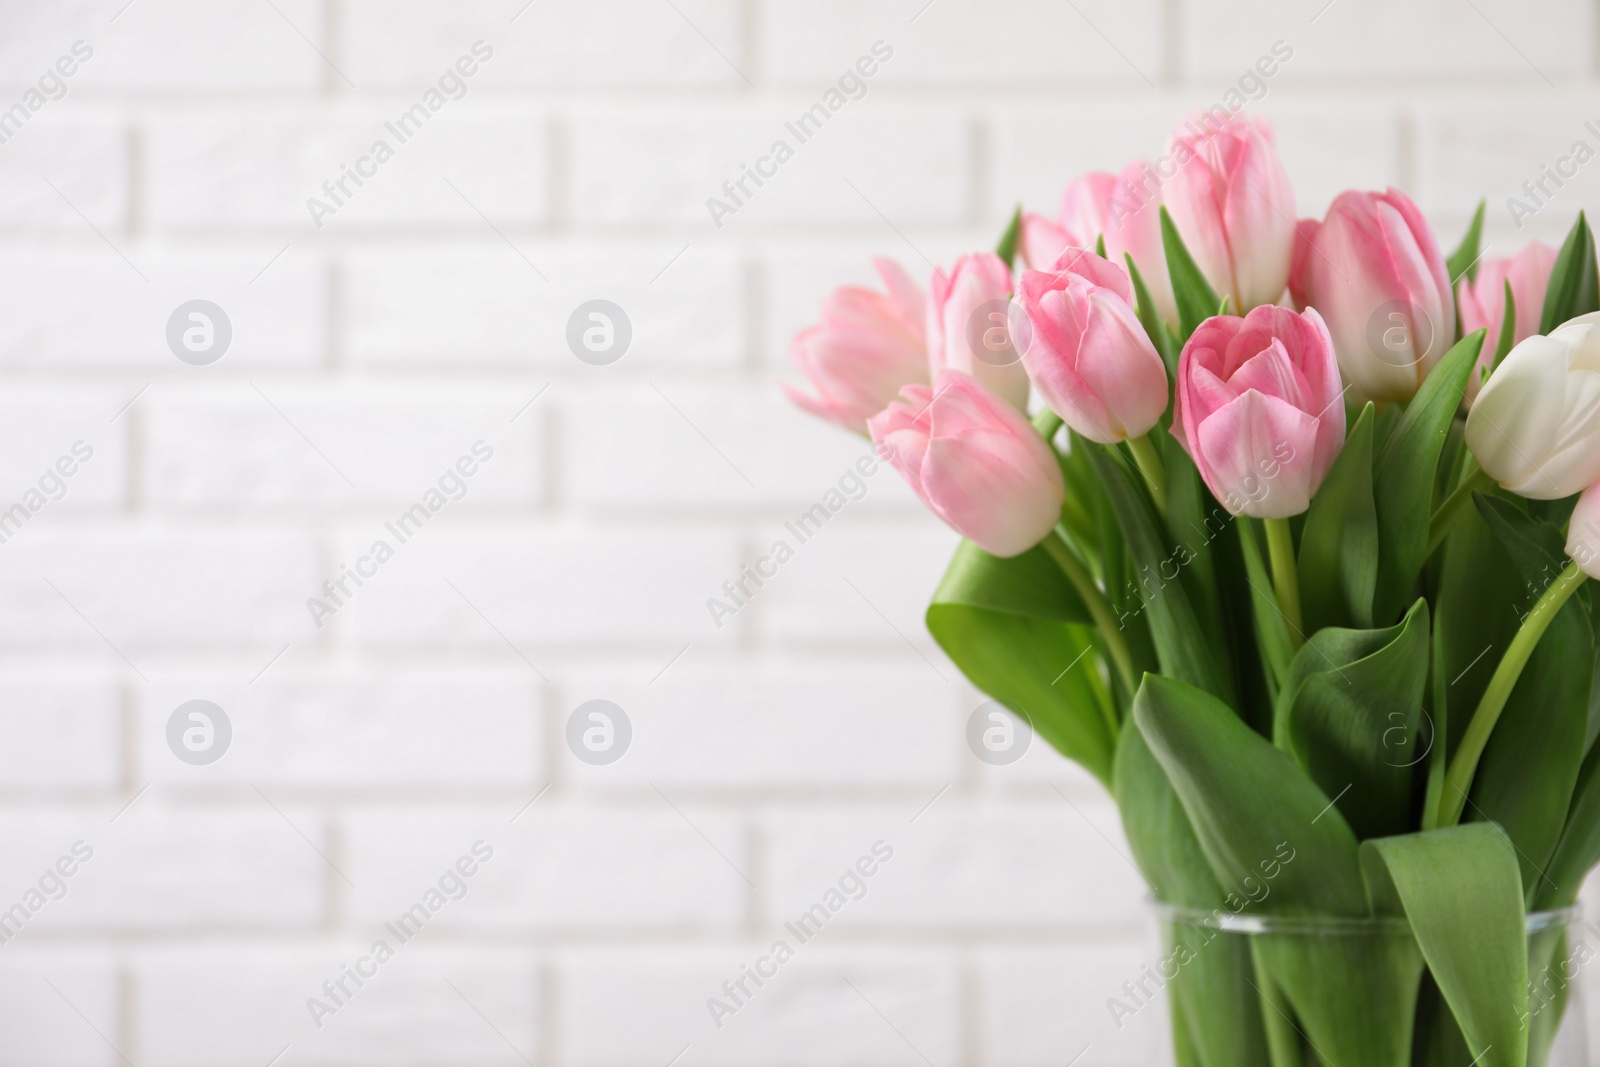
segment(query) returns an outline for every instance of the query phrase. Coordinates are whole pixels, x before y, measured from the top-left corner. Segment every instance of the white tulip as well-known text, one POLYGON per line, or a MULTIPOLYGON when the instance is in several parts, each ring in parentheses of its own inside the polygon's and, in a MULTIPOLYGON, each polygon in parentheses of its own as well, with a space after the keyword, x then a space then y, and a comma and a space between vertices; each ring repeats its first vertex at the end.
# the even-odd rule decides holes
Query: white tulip
POLYGON ((1580 498, 1570 521, 1567 553, 1575 563, 1591 577, 1600 579, 1600 481, 1586 490, 1580 498))
POLYGON ((1466 424, 1466 443, 1484 472, 1505 488, 1529 499, 1559 499, 1577 493, 1600 479, 1600 312, 1574 318, 1545 336, 1528 337, 1509 352, 1476 399, 1466 424))

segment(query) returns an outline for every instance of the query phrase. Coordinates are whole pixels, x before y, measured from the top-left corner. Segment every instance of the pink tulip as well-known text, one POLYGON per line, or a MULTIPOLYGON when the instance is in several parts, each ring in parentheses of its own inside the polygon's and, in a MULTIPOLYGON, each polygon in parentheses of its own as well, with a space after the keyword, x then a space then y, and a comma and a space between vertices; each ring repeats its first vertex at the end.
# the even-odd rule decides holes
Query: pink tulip
POLYGON ((1406 401, 1454 341, 1455 311, 1447 270, 1436 239, 1414 203, 1397 189, 1382 193, 1348 191, 1337 196, 1322 223, 1306 219, 1300 225, 1291 290, 1299 307, 1315 306, 1327 321, 1345 378, 1361 398, 1382 401, 1406 401))
MULTIPOLYGON (((1484 328, 1487 334, 1479 359, 1479 368, 1490 367, 1501 334, 1505 310, 1505 285, 1509 280, 1515 305, 1512 344, 1538 333, 1545 294, 1556 255, 1555 248, 1535 240, 1514 257, 1485 258, 1478 263, 1476 280, 1463 276, 1459 282, 1459 308, 1463 335, 1484 328)), ((1468 401, 1474 399, 1481 385, 1481 374, 1473 373, 1468 384, 1468 401)))
POLYGON ((816 397, 784 385, 785 393, 802 409, 857 432, 865 433, 867 419, 893 400, 903 385, 929 381, 927 348, 925 341, 925 299, 922 291, 896 262, 880 258, 873 261, 888 293, 854 286, 841 287, 824 299, 820 322, 795 336, 790 357, 811 382, 816 397))
POLYGON ((1053 256, 1032 258, 1026 265, 1033 269, 1048 270, 1066 248, 1095 249, 1103 237, 1107 258, 1122 267, 1125 255, 1132 257, 1150 291, 1158 315, 1174 326, 1178 320, 1160 229, 1161 182, 1155 171, 1143 160, 1136 160, 1116 175, 1105 172, 1091 172, 1071 181, 1064 194, 1059 220, 1062 239, 1053 256))
POLYGON ((1130 277, 1123 268, 1087 250, 1067 249, 1052 271, 1027 271, 1022 276, 1016 300, 1028 321, 1022 361, 1046 404, 1080 435, 1108 444, 1146 434, 1157 422, 1169 404, 1166 367, 1132 309, 1130 277))
POLYGON ((1242 318, 1229 315, 1210 318, 1199 326, 1181 352, 1172 432, 1191 456, 1213 495, 1233 514, 1265 518, 1285 518, 1304 512, 1344 444, 1346 422, 1337 362, 1328 329, 1314 309, 1299 313, 1278 306, 1261 306, 1242 318))
POLYGON ((1568 540, 1566 551, 1573 561, 1590 577, 1600 579, 1600 481, 1582 493, 1570 519, 1568 540))
POLYGON ((995 556, 1013 557, 1037 545, 1056 526, 1064 496, 1064 483, 1055 452, 1019 411, 962 372, 941 370, 935 373, 934 386, 905 386, 899 399, 868 421, 872 439, 929 508, 955 530, 995 556))
POLYGON ((1293 190, 1276 150, 1271 127, 1262 119, 1231 118, 1225 121, 1213 115, 1196 116, 1172 135, 1168 156, 1176 165, 1176 172, 1166 183, 1163 199, 1189 252, 1215 292, 1230 299, 1231 309, 1238 313, 1279 300, 1288 282, 1294 247, 1295 217, 1293 190))
POLYGON ((1058 223, 1039 214, 1024 211, 1018 245, 1018 259, 1024 269, 1048 269, 1073 242, 1066 229, 1058 223))
POLYGON ((931 277, 927 319, 927 332, 931 370, 950 369, 972 376, 1020 411, 1027 409, 1028 379, 1010 335, 1007 310, 1012 284, 1011 272, 998 256, 988 252, 960 255, 948 277, 937 268, 931 277))

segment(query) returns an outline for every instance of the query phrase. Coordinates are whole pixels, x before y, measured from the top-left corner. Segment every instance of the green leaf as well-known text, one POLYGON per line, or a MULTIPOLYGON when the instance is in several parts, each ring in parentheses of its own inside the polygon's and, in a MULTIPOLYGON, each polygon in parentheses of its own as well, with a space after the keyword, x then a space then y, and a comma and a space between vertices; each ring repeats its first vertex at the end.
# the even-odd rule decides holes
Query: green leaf
POLYGON ((1136 314, 1167 368, 1169 380, 1175 380, 1178 363, 1179 351, 1169 330, 1157 311, 1153 298, 1142 275, 1130 254, 1124 252, 1124 257, 1130 276, 1136 300, 1136 314))
POLYGON ((1373 486, 1380 546, 1378 580, 1372 617, 1375 624, 1388 624, 1411 599, 1411 588, 1426 559, 1435 475, 1451 423, 1465 393, 1467 380, 1481 348, 1486 331, 1476 331, 1453 346, 1428 376, 1378 455, 1373 486))
POLYGON ((1276 705, 1283 683, 1286 679, 1294 656, 1294 638, 1288 621, 1277 601, 1276 594, 1264 560, 1255 520, 1240 517, 1236 522, 1238 528, 1246 579, 1250 592, 1251 615, 1256 643, 1259 648, 1266 673, 1267 688, 1270 701, 1276 705))
POLYGON ((1450 279, 1453 287, 1464 275, 1470 280, 1475 280, 1480 253, 1481 238, 1486 208, 1486 200, 1481 200, 1461 244, 1448 256, 1447 265, 1450 279))
POLYGON ((1491 375, 1494 370, 1514 346, 1516 321, 1516 306, 1514 294, 1508 279, 1504 284, 1504 315, 1500 334, 1489 369, 1491 375))
POLYGON ((1095 628, 1080 624, 1088 618, 1082 604, 1053 561, 1038 548, 1008 560, 994 557, 963 540, 927 611, 925 621, 932 636, 975 686, 1027 718, 1034 729, 1052 745, 1109 785, 1114 747, 1115 710, 1100 678, 1097 657, 1083 653, 1098 646, 1095 628))
POLYGON ((1565 908, 1574 903, 1585 876, 1600 859, 1600 745, 1589 752, 1582 765, 1561 837, 1534 895, 1536 910, 1565 908))
POLYGON ((1366 630, 1331 628, 1318 631, 1296 656, 1278 705, 1273 742, 1290 754, 1326 794, 1336 797, 1336 804, 1357 836, 1363 839, 1402 833, 1413 825, 1412 810, 1414 770, 1427 753, 1418 754, 1430 648, 1428 602, 1419 599, 1401 623, 1388 629, 1366 630))
POLYGON ((1374 406, 1368 403, 1352 428, 1344 446, 1307 512, 1300 542, 1298 568, 1304 623, 1310 634, 1326 626, 1371 627, 1373 599, 1378 575, 1379 542, 1372 473, 1374 406))
POLYGON ((1231 680, 1223 665, 1220 634, 1208 635, 1200 623, 1181 580, 1166 577, 1173 567, 1184 567, 1191 561, 1186 546, 1170 549, 1161 534, 1149 498, 1120 455, 1113 449, 1097 448, 1090 452, 1141 578, 1137 584, 1162 673, 1194 683, 1219 696, 1231 697, 1231 680))
MULTIPOLYGON (((1280 914, 1361 918, 1369 914, 1356 839, 1328 797, 1299 767, 1207 693, 1171 679, 1147 675, 1134 702, 1134 719, 1188 815, 1202 850, 1222 886, 1241 892, 1264 887, 1257 910, 1280 914)), ((1328 1064, 1403 1067, 1410 1047, 1413 1002, 1422 965, 1406 937, 1311 937, 1283 934, 1250 938, 1261 965, 1256 989, 1271 1004, 1279 992, 1286 997, 1308 1040, 1328 1064)))
MULTIPOLYGON (((1588 667, 1595 654, 1595 640, 1582 591, 1564 605, 1546 631, 1524 669, 1482 754, 1470 792, 1469 819, 1499 823, 1516 848, 1529 897, 1546 887, 1542 873, 1563 832, 1583 759, 1592 675, 1588 667)), ((1507 500, 1479 496, 1480 511, 1510 557, 1512 566, 1528 590, 1527 605, 1563 567, 1565 539, 1556 528, 1530 519, 1507 500)))
POLYGON ((1286 914, 1357 917, 1367 915, 1367 900, 1360 873, 1356 838, 1327 795, 1284 753, 1246 726, 1228 707, 1206 692, 1170 678, 1147 674, 1134 701, 1134 719, 1182 803, 1213 872, 1225 887, 1242 887, 1247 879, 1261 880, 1261 863, 1272 859, 1280 845, 1293 849, 1295 859, 1282 865, 1265 902, 1265 910, 1286 914))
POLYGON ((1527 1003, 1527 948, 1521 883, 1515 851, 1503 832, 1491 825, 1477 824, 1367 841, 1361 847, 1362 865, 1378 912, 1407 917, 1421 953, 1481 1067, 1525 1067, 1527 1038, 1522 1029, 1527 1003))
POLYGON ((1560 325, 1579 315, 1600 309, 1600 278, 1597 274, 1595 241, 1584 214, 1581 210, 1578 217, 1560 249, 1552 269, 1542 310, 1540 333, 1547 334, 1560 325))
POLYGON ((1020 203, 1014 211, 1002 236, 995 249, 997 256, 1006 263, 1008 269, 1013 268, 1020 236, 1022 223, 1022 208, 1020 203))
POLYGON ((1160 210, 1160 222, 1163 242, 1180 322, 1180 341, 1186 341, 1199 324, 1216 313, 1220 299, 1189 253, 1164 205, 1160 210))

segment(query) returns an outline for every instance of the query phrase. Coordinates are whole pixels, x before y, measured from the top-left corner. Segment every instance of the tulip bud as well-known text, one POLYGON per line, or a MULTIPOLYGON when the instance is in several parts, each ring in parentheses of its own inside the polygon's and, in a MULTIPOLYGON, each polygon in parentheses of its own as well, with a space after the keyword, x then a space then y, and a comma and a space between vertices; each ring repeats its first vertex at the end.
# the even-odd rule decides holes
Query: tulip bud
POLYGON ((1090 252, 1069 248, 1051 271, 1027 271, 1022 276, 1016 302, 1027 323, 1017 329, 1024 365, 1046 404, 1080 435, 1107 445, 1146 434, 1158 421, 1169 403, 1166 367, 1131 307, 1131 284, 1126 270, 1090 252))
MULTIPOLYGON (((1481 371, 1490 368, 1502 332, 1505 310, 1505 285, 1510 282, 1515 308, 1515 318, 1512 340, 1514 344, 1538 333, 1546 291, 1556 255, 1555 248, 1535 240, 1514 257, 1486 258, 1478 263, 1476 280, 1463 276, 1459 283, 1459 308, 1463 334, 1469 334, 1481 328, 1488 332, 1478 362, 1481 371)), ((1467 398, 1473 401, 1482 386, 1482 375, 1476 370, 1469 379, 1467 398)))
POLYGON ((931 277, 927 319, 927 334, 932 372, 948 368, 971 376, 1022 412, 1027 407, 1028 379, 1010 335, 1007 313, 1012 283, 1011 273, 1002 260, 994 253, 974 253, 958 257, 949 276, 936 269, 931 277))
POLYGON ((1263 119, 1223 118, 1203 113, 1175 131, 1168 150, 1178 169, 1165 185, 1164 202, 1192 258, 1216 292, 1230 299, 1232 309, 1238 312, 1279 301, 1288 282, 1294 246, 1295 218, 1293 189, 1277 153, 1271 128, 1263 119))
POLYGON ((816 393, 815 397, 785 385, 786 395, 802 409, 859 433, 865 433, 867 419, 893 400, 903 385, 929 381, 927 346, 925 342, 925 299, 922 291, 898 264, 885 258, 873 260, 888 293, 852 286, 841 287, 825 298, 819 323, 798 333, 791 347, 791 359, 807 377, 816 393))
POLYGON ((1447 269, 1435 237, 1413 202, 1397 189, 1383 193, 1348 191, 1337 196, 1322 223, 1305 219, 1300 225, 1291 290, 1299 307, 1314 306, 1326 319, 1345 378, 1361 398, 1382 401, 1408 401, 1454 340, 1455 310, 1447 269))
POLYGON ((1531 336, 1510 351, 1483 387, 1467 418, 1465 441, 1482 470, 1503 487, 1530 499, 1561 499, 1584 489, 1600 479, 1600 316, 1599 312, 1576 317, 1545 336, 1531 336))
POLYGON ((1065 486, 1055 452, 1021 413, 964 373, 942 370, 935 373, 934 387, 911 385, 902 390, 901 398, 868 421, 872 439, 930 509, 958 532, 994 556, 1012 557, 1033 547, 1050 534, 1059 519, 1065 486))
POLYGON ((1600 481, 1586 489, 1579 499, 1570 520, 1568 540, 1566 548, 1567 554, 1590 577, 1600 579, 1600 481))
POLYGON ((1198 327, 1181 353, 1172 433, 1189 453, 1213 495, 1233 514, 1264 518, 1286 518, 1305 511, 1344 444, 1346 423, 1338 366, 1327 327, 1314 309, 1299 314, 1278 306, 1260 306, 1243 318, 1227 315, 1210 318, 1198 327))

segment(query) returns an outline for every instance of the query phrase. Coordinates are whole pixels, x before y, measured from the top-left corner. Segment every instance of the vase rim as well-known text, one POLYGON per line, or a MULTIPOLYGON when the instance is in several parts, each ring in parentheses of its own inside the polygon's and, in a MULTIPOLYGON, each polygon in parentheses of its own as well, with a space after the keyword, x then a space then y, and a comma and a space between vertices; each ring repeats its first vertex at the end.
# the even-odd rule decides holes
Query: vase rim
MULTIPOLYGON (((1402 917, 1353 917, 1236 913, 1224 907, 1210 909, 1179 906, 1150 899, 1149 904, 1162 921, 1179 925, 1196 926, 1234 934, 1276 934, 1310 936, 1368 936, 1409 934, 1410 922, 1402 917)), ((1581 919, 1581 905, 1575 904, 1566 908, 1535 911, 1526 914, 1526 932, 1531 935, 1545 930, 1570 927, 1581 919)))

